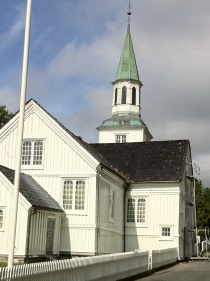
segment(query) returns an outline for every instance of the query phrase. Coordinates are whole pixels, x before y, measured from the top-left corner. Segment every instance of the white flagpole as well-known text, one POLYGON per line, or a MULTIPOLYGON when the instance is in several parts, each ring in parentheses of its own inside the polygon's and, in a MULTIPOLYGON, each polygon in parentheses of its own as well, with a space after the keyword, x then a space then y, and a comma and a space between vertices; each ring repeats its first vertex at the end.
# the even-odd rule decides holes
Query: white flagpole
POLYGON ((23 60, 22 77, 21 90, 20 107, 19 116, 18 139, 17 146, 16 165, 15 174, 14 187, 13 202, 12 206, 13 206, 11 215, 10 226, 10 237, 9 250, 8 263, 8 267, 13 267, 14 257, 15 239, 16 235, 17 215, 18 210, 19 188, 20 177, 21 165, 22 143, 23 139, 24 119, 25 106, 26 92, 27 83, 28 63, 29 46, 30 40, 30 32, 31 14, 32 0, 27 0, 26 24, 25 29, 25 36, 24 49, 23 60))

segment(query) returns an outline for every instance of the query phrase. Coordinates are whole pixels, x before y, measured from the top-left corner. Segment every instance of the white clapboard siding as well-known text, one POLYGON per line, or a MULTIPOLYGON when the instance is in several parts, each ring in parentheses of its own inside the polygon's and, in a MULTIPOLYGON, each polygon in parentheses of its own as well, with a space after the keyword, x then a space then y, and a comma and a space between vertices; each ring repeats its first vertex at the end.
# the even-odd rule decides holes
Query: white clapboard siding
POLYGON ((114 181, 111 174, 105 176, 104 178, 103 174, 100 179, 100 187, 99 192, 100 204, 99 219, 98 223, 99 233, 98 239, 99 245, 99 252, 104 253, 124 252, 123 246, 124 232, 123 226, 124 224, 124 191, 122 188, 122 182, 118 181, 114 181), (114 199, 114 216, 112 219, 110 216, 110 189, 115 192, 114 199))
POLYGON ((160 184, 155 186, 147 184, 148 185, 131 185, 130 190, 128 194, 133 196, 137 198, 142 197, 146 198, 146 222, 143 224, 132 224, 126 223, 126 251, 138 249, 143 250, 147 249, 149 250, 170 248, 171 247, 179 247, 179 209, 180 189, 178 185, 164 185, 166 186, 160 184), (172 239, 168 239, 164 240, 161 236, 161 227, 165 227, 170 226, 172 234, 172 239))
POLYGON ((95 227, 85 226, 80 227, 72 225, 74 226, 72 226, 67 227, 63 226, 61 232, 61 240, 60 251, 65 253, 65 252, 73 254, 91 255, 95 254, 95 227))
POLYGON ((145 141, 144 136, 144 128, 141 128, 137 130, 111 130, 99 131, 99 143, 115 143, 116 141, 116 134, 119 135, 126 135, 126 142, 140 142, 145 141))
POLYGON ((108 231, 101 228, 100 227, 99 238, 99 245, 98 252, 101 253, 117 253, 124 252, 124 236, 122 233, 118 233, 113 231, 108 231))
MULTIPOLYGON (((10 232, 10 223, 12 207, 12 198, 13 186, 5 177, 0 174, 0 208, 3 208, 3 228, 0 232, 0 243, 1 255, 8 255, 10 232)), ((20 194, 19 198, 17 221, 16 237, 15 244, 15 255, 21 256, 25 256, 26 240, 27 226, 28 210, 31 206, 27 200, 20 194)))
POLYGON ((54 240, 53 249, 53 254, 59 254, 60 246, 60 237, 61 219, 61 215, 59 214, 49 212, 39 211, 37 213, 31 216, 31 223, 29 249, 29 255, 45 255, 46 251, 46 245, 47 225, 47 220, 49 217, 55 219, 54 240))
MULTIPOLYGON (((61 236, 62 237, 61 250, 72 251, 71 247, 65 247, 68 243, 69 237, 74 245, 75 251, 95 251, 95 242, 94 244, 96 221, 95 205, 96 197, 96 168, 99 164, 97 160, 88 153, 65 129, 40 107, 34 101, 30 101, 26 106, 24 126, 24 139, 35 140, 43 140, 44 144, 43 165, 40 167, 30 167, 22 166, 22 172, 33 176, 33 178, 55 198, 62 207, 63 201, 63 179, 84 179, 86 183, 85 208, 84 212, 78 214, 70 211, 66 211, 61 220, 62 221, 61 236), (85 241, 87 236, 91 242, 88 246, 80 241, 85 241), (91 229, 86 229, 87 225, 91 229), (70 227, 76 225, 76 227, 70 227)), ((0 131, 0 149, 3 153, 0 156, 0 164, 15 169, 15 160, 17 140, 17 128, 18 114, 0 131)), ((41 249, 45 249, 45 237, 39 241, 40 245, 36 248, 31 240, 31 250, 33 254, 41 249)), ((41 220, 36 221, 38 230, 43 225, 42 232, 46 227, 41 220)))
MULTIPOLYGON (((24 125, 24 139, 43 139, 44 143, 44 161, 43 166, 39 169, 25 169, 22 167, 23 171, 31 174, 36 173, 54 173, 58 174, 72 173, 82 173, 91 174, 95 172, 95 168, 98 162, 84 149, 53 119, 35 103, 31 101, 26 108, 26 113, 24 125)), ((17 128, 16 121, 17 115, 1 130, 0 135, 1 142, 0 143, 0 162, 1 164, 14 169, 15 165, 15 161, 17 140, 17 128)))
POLYGON ((95 210, 93 202, 95 202, 96 196, 96 176, 92 176, 88 177, 88 175, 76 175, 72 174, 68 173, 70 174, 61 177, 60 175, 54 176, 34 175, 35 180, 50 193, 53 198, 62 206, 63 202, 62 192, 63 188, 63 179, 68 178, 80 178, 80 177, 85 180, 86 184, 86 190, 85 207, 85 211, 79 215, 70 211, 66 210, 65 216, 64 214, 63 217, 63 224, 66 225, 72 224, 85 225, 94 225, 95 223, 95 210))

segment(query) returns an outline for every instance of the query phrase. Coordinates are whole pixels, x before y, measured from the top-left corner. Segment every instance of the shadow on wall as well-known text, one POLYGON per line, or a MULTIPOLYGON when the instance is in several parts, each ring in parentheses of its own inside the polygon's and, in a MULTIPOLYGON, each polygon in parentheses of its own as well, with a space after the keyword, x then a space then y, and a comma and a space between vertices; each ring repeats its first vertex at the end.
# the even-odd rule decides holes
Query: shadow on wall
POLYGON ((138 222, 141 221, 143 222, 145 219, 145 213, 146 203, 145 199, 141 198, 136 198, 131 196, 130 192, 128 192, 126 197, 125 200, 125 250, 126 252, 143 250, 141 248, 141 246, 138 237, 137 228, 138 230, 138 222), (139 208, 141 208, 141 214, 139 214, 139 208))
POLYGON ((69 222, 69 218, 65 215, 62 216, 61 228, 60 245, 60 249, 59 254, 60 258, 70 258, 72 257, 71 250, 72 252, 71 243, 70 235, 69 222))

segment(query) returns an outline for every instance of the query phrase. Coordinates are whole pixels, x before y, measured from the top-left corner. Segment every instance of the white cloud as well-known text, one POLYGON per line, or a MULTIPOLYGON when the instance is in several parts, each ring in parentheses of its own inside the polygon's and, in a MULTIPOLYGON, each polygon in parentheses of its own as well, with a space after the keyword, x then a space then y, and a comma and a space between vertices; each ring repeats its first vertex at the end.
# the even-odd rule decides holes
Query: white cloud
POLYGON ((0 38, 1 46, 0 52, 2 52, 7 48, 11 46, 17 38, 23 31, 25 27, 25 8, 23 7, 17 7, 16 10, 18 11, 16 20, 10 25, 8 25, 9 27, 4 33, 0 34, 0 38))
POLYGON ((12 89, 8 87, 3 87, 5 88, 0 88, 0 105, 6 105, 8 111, 15 113, 19 108, 20 101, 16 92, 12 89))

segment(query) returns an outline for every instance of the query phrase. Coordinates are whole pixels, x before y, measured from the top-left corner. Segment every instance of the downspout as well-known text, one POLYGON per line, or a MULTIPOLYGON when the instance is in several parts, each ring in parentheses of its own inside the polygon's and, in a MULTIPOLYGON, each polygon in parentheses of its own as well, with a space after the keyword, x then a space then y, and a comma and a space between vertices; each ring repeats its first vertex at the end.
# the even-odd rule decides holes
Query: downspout
POLYGON ((128 185, 126 182, 124 186, 125 187, 124 192, 124 200, 123 211, 124 215, 123 226, 123 251, 126 252, 126 193, 128 185))
POLYGON ((99 253, 99 245, 100 227, 100 201, 99 203, 100 195, 100 179, 102 170, 102 166, 100 164, 96 169, 97 174, 96 177, 96 222, 95 239, 95 255, 98 255, 99 253))
POLYGON ((25 263, 28 263, 29 261, 29 244, 30 240, 31 226, 31 217, 36 214, 36 209, 32 207, 31 207, 28 212, 27 227, 26 242, 25 260, 25 263))

